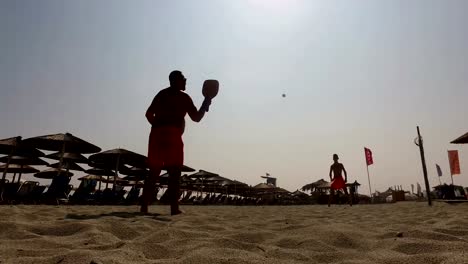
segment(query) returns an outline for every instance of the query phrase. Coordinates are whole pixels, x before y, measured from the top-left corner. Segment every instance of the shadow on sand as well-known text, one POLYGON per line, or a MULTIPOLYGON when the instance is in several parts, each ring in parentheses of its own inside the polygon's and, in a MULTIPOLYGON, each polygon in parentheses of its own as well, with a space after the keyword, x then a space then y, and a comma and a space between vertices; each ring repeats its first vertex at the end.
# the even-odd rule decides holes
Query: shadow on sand
POLYGON ((131 218, 139 217, 150 218, 160 221, 170 222, 172 220, 169 218, 161 217, 161 215, 160 214, 152 213, 146 213, 148 214, 137 212, 113 212, 109 213, 106 213, 93 215, 87 214, 67 214, 64 219, 85 220, 94 219, 98 219, 104 217, 110 217, 131 218))

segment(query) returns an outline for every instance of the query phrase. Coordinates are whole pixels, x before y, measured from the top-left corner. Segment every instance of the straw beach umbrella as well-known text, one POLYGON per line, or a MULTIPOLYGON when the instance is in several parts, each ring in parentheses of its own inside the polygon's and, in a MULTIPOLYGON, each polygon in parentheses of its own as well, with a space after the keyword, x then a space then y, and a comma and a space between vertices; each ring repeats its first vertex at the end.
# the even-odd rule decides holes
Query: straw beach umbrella
POLYGON ((74 174, 65 170, 61 170, 54 168, 52 168, 50 169, 38 172, 34 174, 34 177, 44 179, 52 179, 59 174, 62 175, 64 175, 70 178, 70 176, 71 178, 74 174))
POLYGON ((45 155, 44 153, 34 148, 26 146, 22 143, 22 138, 20 136, 16 137, 2 139, 0 141, 0 154, 8 155, 5 161, 6 165, 3 170, 2 180, 0 183, 0 188, 5 180, 6 174, 12 158, 14 156, 37 157, 41 157, 45 155))
MULTIPOLYGON (((12 182, 14 182, 17 173, 21 175, 22 174, 27 174, 39 172, 40 171, 28 165, 11 164, 7 167, 6 165, 2 165, 0 166, 0 170, 5 170, 6 168, 7 173, 12 173, 14 174, 12 182)), ((19 177, 18 181, 18 183, 20 179, 19 177)))
MULTIPOLYGON (((107 176, 108 179, 111 176, 115 175, 115 172, 111 170, 107 169, 103 169, 93 168, 85 171, 85 173, 92 174, 90 175, 103 176, 107 176)), ((101 178, 101 180, 99 182, 99 191, 101 188, 101 183, 103 178, 101 178)), ((108 187, 108 182, 106 182, 106 190, 108 187)))
MULTIPOLYGON (((62 169, 66 169, 67 171, 72 170, 80 171, 84 171, 84 169, 82 167, 75 163, 70 161, 64 161, 64 163, 62 165, 62 169)), ((58 169, 60 168, 60 164, 58 163, 54 163, 54 164, 47 165, 52 168, 56 168, 58 169)))
POLYGON ((82 153, 87 154, 99 152, 101 149, 94 145, 69 133, 61 134, 55 134, 36 137, 30 138, 23 140, 24 145, 25 144, 39 149, 53 151, 61 151, 63 157, 66 152, 77 153, 82 153))
MULTIPOLYGON (((37 157, 33 157, 15 156, 5 156, 0 158, 0 162, 7 163, 9 160, 10 164, 20 165, 18 166, 23 167, 26 165, 36 165, 45 166, 49 164, 37 157)), ((19 174, 18 178, 18 182, 20 182, 23 171, 22 173, 21 168, 19 174)), ((39 170, 35 171, 33 172, 39 172, 37 171, 39 170)), ((14 177, 15 179, 15 174, 14 177)))
POLYGON ((450 143, 455 144, 467 144, 468 142, 468 133, 465 134, 450 142, 450 143))
MULTIPOLYGON (((66 161, 70 161, 76 163, 84 164, 88 164, 88 159, 84 156, 79 153, 75 153, 65 152, 63 155, 63 160, 66 161)), ((61 156, 61 154, 60 152, 56 152, 45 156, 45 158, 53 159, 56 160, 60 160, 61 156)))
POLYGON ((114 180, 114 187, 117 182, 119 169, 120 170, 122 165, 129 165, 137 167, 142 167, 142 168, 146 167, 146 157, 140 154, 120 148, 118 148, 91 155, 89 158, 89 161, 96 164, 102 164, 115 167, 114 168, 115 175, 114 180))
POLYGON ((89 174, 90 175, 87 175, 79 178, 77 179, 81 181, 84 180, 92 180, 101 181, 103 179, 102 176, 89 174))
POLYGON ((23 142, 25 145, 33 147, 44 150, 55 151, 60 151, 59 169, 57 170, 58 176, 62 171, 62 167, 64 156, 66 152, 77 153, 95 153, 100 151, 100 148, 92 144, 69 133, 61 134, 55 134, 47 135, 25 139, 23 142))

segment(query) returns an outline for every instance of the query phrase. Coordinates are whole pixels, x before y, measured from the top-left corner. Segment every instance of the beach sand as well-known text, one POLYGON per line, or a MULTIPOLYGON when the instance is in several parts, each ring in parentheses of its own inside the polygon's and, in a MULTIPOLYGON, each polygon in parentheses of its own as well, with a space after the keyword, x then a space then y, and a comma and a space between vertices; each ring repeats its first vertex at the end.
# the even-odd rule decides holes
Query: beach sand
POLYGON ((450 205, 436 202, 432 208, 421 202, 402 202, 394 204, 360 205, 351 207, 342 205, 329 208, 322 205, 298 206, 242 206, 183 206, 184 215, 170 216, 168 206, 154 206, 150 208, 152 214, 147 216, 139 215, 137 206, 0 206, 0 263, 197 263, 392 263, 468 263, 468 204, 450 205))

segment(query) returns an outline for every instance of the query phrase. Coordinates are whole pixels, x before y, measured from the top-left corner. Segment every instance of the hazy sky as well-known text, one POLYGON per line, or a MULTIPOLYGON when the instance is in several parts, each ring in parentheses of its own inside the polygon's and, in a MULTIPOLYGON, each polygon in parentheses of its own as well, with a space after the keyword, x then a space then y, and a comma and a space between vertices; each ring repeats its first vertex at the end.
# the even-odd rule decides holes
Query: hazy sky
POLYGON ((452 140, 468 131, 468 88, 468 43, 467 18, 468 1, 405 1, 374 0, 350 1, 267 0, 155 1, 121 1, 1 0, 0 8, 0 139, 20 135, 26 137, 68 132, 98 145, 104 150, 121 147, 146 155, 150 127, 143 115, 157 91, 168 86, 168 73, 177 68, 187 76, 187 91, 198 106, 202 101, 201 88, 203 80, 212 78, 220 80, 220 93, 200 124, 189 122, 184 136, 186 164, 197 169, 203 169, 251 184, 260 183, 265 172, 278 177, 278 185, 292 191, 321 178, 327 179, 333 152, 338 154, 348 171, 350 180, 362 183, 361 193, 369 193, 363 147, 373 149, 375 163, 370 169, 372 189, 382 190, 399 183, 409 190, 409 184, 423 181, 419 151, 413 142, 419 124, 425 141, 427 163, 431 185, 438 183, 434 163, 439 163, 444 171, 443 182, 450 182, 447 149, 459 149, 462 175, 454 176, 456 184, 468 185, 468 146, 448 144, 452 140))

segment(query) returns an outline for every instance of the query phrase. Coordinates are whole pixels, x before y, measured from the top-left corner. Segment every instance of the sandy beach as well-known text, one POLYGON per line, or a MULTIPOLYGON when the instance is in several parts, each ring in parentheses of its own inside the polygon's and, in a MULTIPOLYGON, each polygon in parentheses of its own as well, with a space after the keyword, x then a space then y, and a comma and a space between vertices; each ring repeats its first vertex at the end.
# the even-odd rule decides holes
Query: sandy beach
POLYGON ((394 204, 343 206, 267 206, 263 207, 247 206, 184 206, 185 215, 169 216, 167 206, 151 206, 151 215, 139 215, 135 206, 0 206, 0 263, 198 263, 436 263, 468 263, 468 204, 450 205, 436 202, 432 209, 422 202, 403 202, 394 204))

